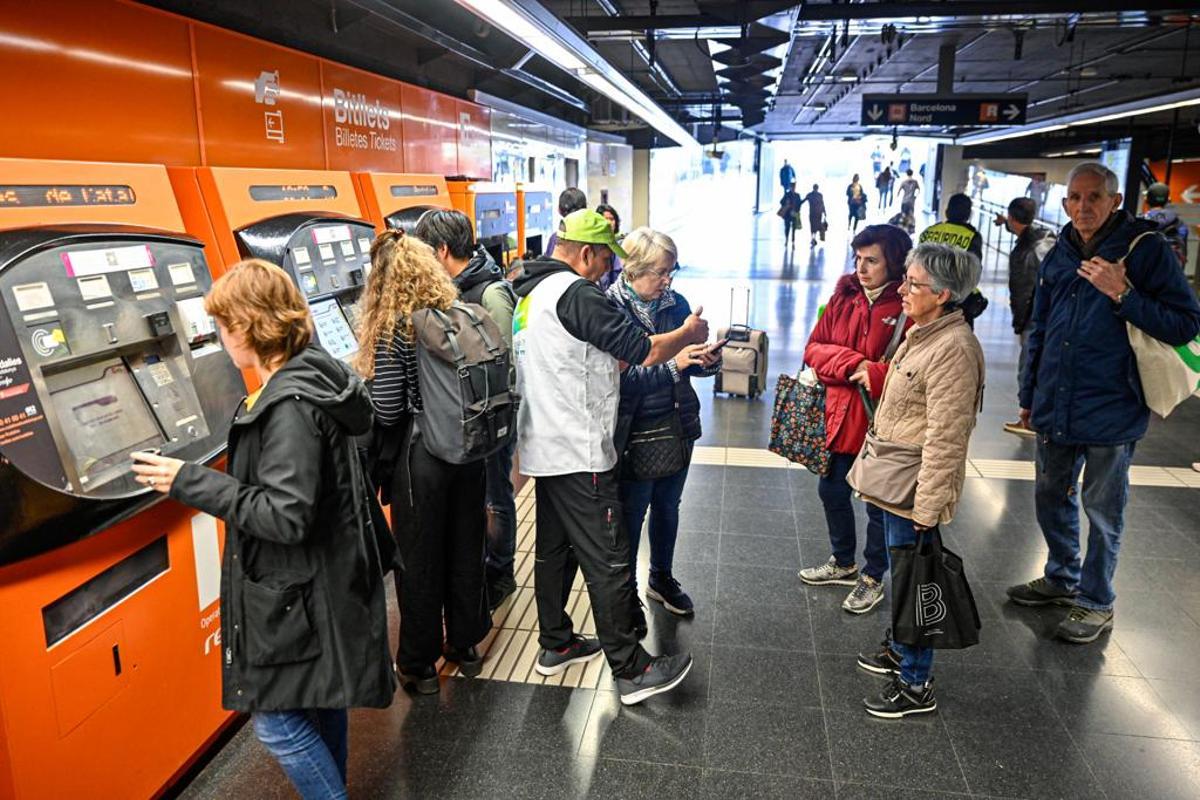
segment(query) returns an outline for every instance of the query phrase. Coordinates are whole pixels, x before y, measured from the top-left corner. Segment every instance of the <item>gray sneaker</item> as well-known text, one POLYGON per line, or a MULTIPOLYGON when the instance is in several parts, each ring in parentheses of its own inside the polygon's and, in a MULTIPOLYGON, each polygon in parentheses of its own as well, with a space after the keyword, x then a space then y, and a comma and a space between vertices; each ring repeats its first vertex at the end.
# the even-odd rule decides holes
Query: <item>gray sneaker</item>
POLYGON ((798 576, 803 582, 812 585, 836 585, 857 586, 858 569, 856 563, 844 568, 838 565, 835 557, 831 556, 827 562, 817 567, 805 568, 799 571, 798 576))
POLYGON ((1080 644, 1093 642, 1105 631, 1111 629, 1113 625, 1114 615, 1112 610, 1103 611, 1074 605, 1066 618, 1060 623, 1055 631, 1057 637, 1066 641, 1080 644))
POLYGON ((1077 592, 1060 588, 1044 577, 1041 577, 1026 583, 1009 587, 1006 591, 1007 596, 1016 604, 1024 606, 1043 606, 1052 604, 1069 606, 1073 604, 1077 592))
POLYGON ((861 574, 854 588, 843 602, 842 607, 845 611, 855 614, 864 614, 870 611, 881 602, 884 596, 884 588, 882 582, 874 579, 865 574, 861 574))

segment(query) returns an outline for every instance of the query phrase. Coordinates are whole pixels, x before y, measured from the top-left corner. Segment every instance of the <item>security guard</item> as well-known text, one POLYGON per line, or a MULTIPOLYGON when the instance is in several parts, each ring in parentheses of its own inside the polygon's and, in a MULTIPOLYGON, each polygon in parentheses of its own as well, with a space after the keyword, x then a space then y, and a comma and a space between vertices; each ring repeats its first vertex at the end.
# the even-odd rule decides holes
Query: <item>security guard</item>
MULTIPOLYGON (((982 260, 983 241, 980 232, 969 222, 973 204, 971 198, 967 194, 959 193, 953 195, 948 199, 946 209, 946 220, 930 226, 919 235, 919 242, 923 244, 929 242, 947 244, 967 251, 982 260)), ((977 288, 959 304, 969 325, 973 328, 974 321, 988 306, 988 299, 977 288)))

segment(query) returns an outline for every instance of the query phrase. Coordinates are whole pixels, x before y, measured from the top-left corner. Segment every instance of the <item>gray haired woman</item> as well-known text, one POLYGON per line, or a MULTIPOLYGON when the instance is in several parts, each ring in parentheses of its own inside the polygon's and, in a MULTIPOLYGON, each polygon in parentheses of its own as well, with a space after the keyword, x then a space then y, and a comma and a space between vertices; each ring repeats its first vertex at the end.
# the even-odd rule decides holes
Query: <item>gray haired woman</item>
MULTIPOLYGON (((977 417, 984 384, 984 357, 979 343, 958 306, 975 289, 981 275, 981 263, 973 254, 947 245, 927 243, 913 249, 906 260, 906 276, 900 287, 903 309, 914 323, 891 363, 873 423, 874 434, 882 440, 921 446, 914 504, 902 508, 873 497, 869 469, 851 473, 851 481, 866 501, 883 509, 885 537, 889 548, 915 543, 919 531, 933 531, 951 521, 963 486, 968 444, 977 417)), ((891 719, 936 710, 932 683, 933 649, 892 642, 889 636, 876 653, 860 654, 857 665, 868 672, 892 678, 892 684, 879 695, 864 700, 868 714, 891 719)), ((851 378, 868 386, 865 368, 851 378)))
MULTIPOLYGON (((672 567, 679 522, 679 507, 690 464, 694 441, 701 436, 700 402, 691 384, 691 377, 709 377, 719 370, 719 356, 704 344, 688 346, 670 362, 650 367, 631 365, 622 372, 618 422, 618 451, 624 451, 629 432, 666 429, 677 441, 675 470, 669 474, 642 475, 629 466, 638 460, 627 456, 622 468, 620 494, 631 551, 631 579, 636 587, 637 554, 643 523, 649 508, 650 571, 647 595, 675 615, 688 616, 694 613, 693 601, 673 576, 672 567)), ((668 235, 643 227, 630 232, 622 242, 627 255, 622 272, 606 292, 610 302, 651 335, 676 330, 692 312, 686 298, 671 289, 672 278, 678 272, 676 244, 668 235)), ((635 622, 639 636, 646 634, 645 614, 640 610, 635 622)))

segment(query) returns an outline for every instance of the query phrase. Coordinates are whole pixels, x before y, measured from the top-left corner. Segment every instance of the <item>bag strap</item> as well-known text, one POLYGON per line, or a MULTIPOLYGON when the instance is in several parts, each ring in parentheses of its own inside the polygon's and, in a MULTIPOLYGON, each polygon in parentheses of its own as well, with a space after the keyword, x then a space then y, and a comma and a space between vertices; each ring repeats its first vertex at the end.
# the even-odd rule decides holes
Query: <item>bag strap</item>
POLYGON ((459 344, 452 325, 448 317, 438 309, 430 308, 429 310, 441 324, 442 328, 455 360, 455 363, 461 368, 465 362, 465 356, 459 344))
POLYGON ((907 317, 906 313, 902 311, 896 322, 893 334, 883 356, 882 361, 886 362, 890 362, 899 348, 904 332, 907 317))
POLYGON ((1131 288, 1135 288, 1130 280, 1128 276, 1128 269, 1127 262, 1134 250, 1141 240, 1147 237, 1158 235, 1158 230, 1150 230, 1143 232, 1134 238, 1130 244, 1125 256, 1121 260, 1122 264, 1126 265, 1126 274, 1125 281, 1127 286, 1131 288))

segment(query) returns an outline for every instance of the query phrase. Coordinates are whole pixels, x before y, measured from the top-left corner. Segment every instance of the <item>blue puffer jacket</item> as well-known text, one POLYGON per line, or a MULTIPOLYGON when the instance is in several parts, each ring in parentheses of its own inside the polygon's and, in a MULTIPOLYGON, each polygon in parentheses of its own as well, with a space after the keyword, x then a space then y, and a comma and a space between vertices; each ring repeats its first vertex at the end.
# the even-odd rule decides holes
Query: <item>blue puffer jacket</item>
MULTIPOLYGON (((625 438, 637 424, 667 415, 677 401, 683 435, 686 440, 695 440, 701 436, 700 409, 699 399, 691 385, 690 378, 714 376, 720 369, 719 362, 709 368, 691 367, 680 374, 678 383, 667 363, 649 367, 630 365, 621 375, 621 396, 618 414, 617 441, 618 449, 623 451, 625 438)), ((630 320, 652 334, 667 333, 680 327, 691 313, 690 305, 683 296, 668 289, 655 316, 653 330, 649 329, 633 309, 631 303, 624 297, 618 284, 613 284, 606 293, 609 300, 626 314, 630 320)))
MULTIPOLYGON (((1115 445, 1139 440, 1147 431, 1149 416, 1126 327, 1127 321, 1159 340, 1175 346, 1187 343, 1200 332, 1200 305, 1167 243, 1160 235, 1143 237, 1126 261, 1127 278, 1134 288, 1119 306, 1076 273, 1083 260, 1069 223, 1040 266, 1033 310, 1034 329, 1028 343, 1029 368, 1020 391, 1020 406, 1032 411, 1031 426, 1057 443, 1080 445, 1115 445)), ((1124 259, 1133 240, 1145 230, 1153 230, 1153 225, 1120 212, 1121 218, 1095 254, 1111 263, 1124 259)))

